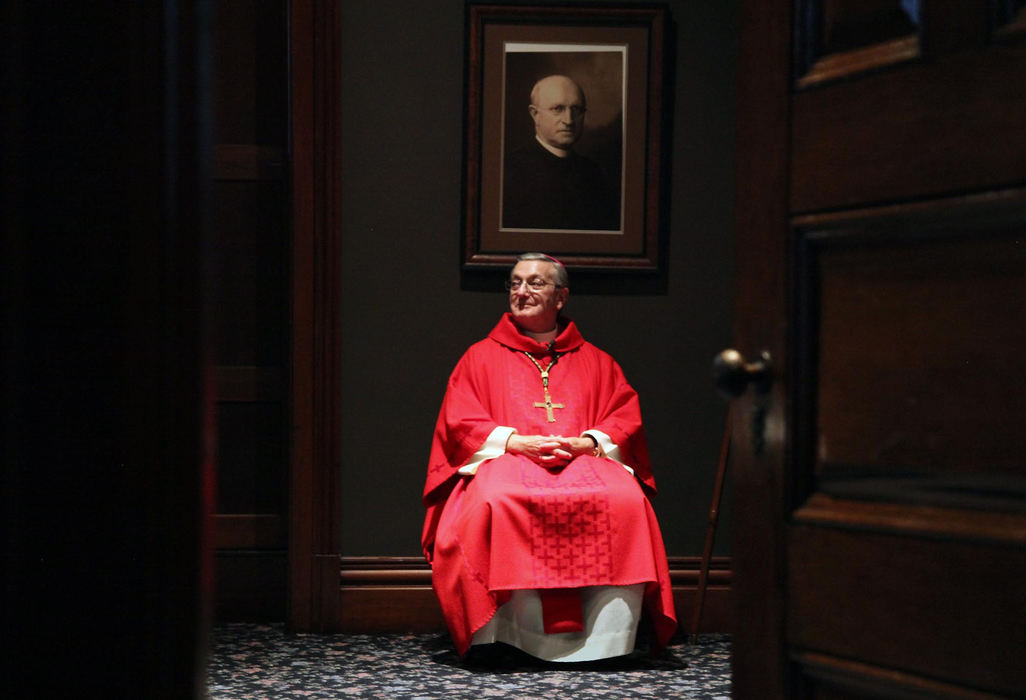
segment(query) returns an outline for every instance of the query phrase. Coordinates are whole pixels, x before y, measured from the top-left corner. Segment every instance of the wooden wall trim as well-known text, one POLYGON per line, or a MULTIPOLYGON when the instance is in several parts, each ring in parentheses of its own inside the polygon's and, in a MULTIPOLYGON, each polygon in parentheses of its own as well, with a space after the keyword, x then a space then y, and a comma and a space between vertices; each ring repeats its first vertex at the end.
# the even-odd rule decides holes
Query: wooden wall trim
MULTIPOLYGON (((349 556, 339 558, 340 568, 339 578, 341 586, 372 585, 420 584, 431 585, 431 568, 422 557, 389 557, 371 556, 361 557, 349 556)), ((696 585, 699 577, 700 557, 678 556, 668 558, 672 585, 696 585)), ((731 575, 729 557, 713 557, 710 564, 709 579, 710 584, 729 584, 731 575)))
POLYGON ((215 549, 242 549, 265 550, 284 549, 284 529, 283 518, 277 514, 256 513, 258 514, 214 514, 212 517, 214 529, 214 536, 215 549))
MULTIPOLYGON (((431 585, 431 571, 426 562, 420 557, 341 557, 339 561, 338 582, 338 615, 326 631, 354 633, 440 633, 445 631, 445 624, 431 585)), ((731 559, 717 556, 711 562, 700 631, 704 633, 730 633, 734 626, 731 596, 731 559)), ((669 557, 670 573, 680 631, 684 634, 691 623, 699 574, 700 557, 669 557)))
POLYGON ((340 97, 340 6, 335 0, 292 0, 289 6, 291 113, 292 248, 291 395, 292 438, 290 460, 289 581, 289 627, 295 631, 314 631, 323 627, 324 613, 334 610, 336 594, 323 585, 324 558, 337 558, 339 534, 340 390, 339 376, 341 359, 339 318, 340 290, 340 155, 339 151, 340 97))

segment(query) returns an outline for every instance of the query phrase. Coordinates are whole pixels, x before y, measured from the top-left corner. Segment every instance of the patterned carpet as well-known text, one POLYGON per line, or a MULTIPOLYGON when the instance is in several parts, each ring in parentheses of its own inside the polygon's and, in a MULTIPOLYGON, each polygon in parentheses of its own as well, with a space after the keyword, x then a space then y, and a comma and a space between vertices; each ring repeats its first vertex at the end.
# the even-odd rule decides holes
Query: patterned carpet
POLYGON ((440 698, 594 699, 657 698, 686 698, 698 700, 727 700, 730 696, 730 641, 727 635, 702 635, 695 645, 676 640, 660 657, 653 659, 641 650, 628 657, 597 662, 574 664, 543 663, 503 645, 491 645, 461 662, 447 638, 436 635, 289 635, 281 625, 232 624, 215 627, 207 679, 209 700, 233 700, 307 698, 370 698, 417 700, 440 698))

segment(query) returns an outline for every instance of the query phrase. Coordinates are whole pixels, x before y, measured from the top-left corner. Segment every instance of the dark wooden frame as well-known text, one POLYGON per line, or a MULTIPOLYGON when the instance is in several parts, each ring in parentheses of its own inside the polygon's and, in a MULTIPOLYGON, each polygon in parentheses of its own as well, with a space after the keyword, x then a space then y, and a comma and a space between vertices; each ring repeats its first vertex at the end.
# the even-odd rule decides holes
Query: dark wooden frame
POLYGON ((468 270, 510 266, 516 254, 525 250, 543 250, 558 256, 568 267, 613 271, 660 272, 666 220, 664 196, 668 166, 661 161, 669 131, 663 102, 667 84, 666 48, 669 13, 665 7, 470 5, 467 11, 467 44, 462 265, 468 270), (570 232, 566 230, 502 230, 499 215, 503 141, 502 104, 503 93, 504 41, 562 44, 612 44, 625 46, 628 55, 623 117, 626 123, 621 160, 623 171, 623 223, 620 233, 570 232))
POLYGON ((337 0, 291 0, 290 7, 291 159, 292 203, 291 428, 288 552, 289 562, 289 628, 298 632, 332 632, 338 617, 340 557, 339 551, 340 389, 340 152, 340 137, 341 8, 337 0))
MULTIPOLYGON (((799 0, 795 5, 795 34, 794 77, 796 90, 817 86, 856 74, 919 59, 922 55, 922 43, 918 31, 902 36, 888 38, 868 46, 841 52, 824 54, 822 50, 822 43, 824 31, 822 3, 817 0, 799 0)), ((921 29, 921 19, 916 17, 916 21, 921 29)))
MULTIPOLYGON (((788 234, 789 94, 792 86, 791 41, 793 10, 792 0, 742 0, 738 9, 738 84, 735 192, 740 193, 735 208, 735 239, 746 243, 736 245, 734 344, 748 353, 768 349, 775 365, 787 371, 790 355, 778 329, 787 328, 784 298, 761 298, 763 288, 786 289, 785 248, 788 234), (740 302, 760 299, 757 311, 740 302)), ((745 622, 735 627, 732 639, 732 693, 737 697, 785 698, 789 685, 790 669, 783 644, 785 585, 785 557, 782 524, 787 506, 777 485, 789 476, 782 446, 771 443, 760 457, 748 449, 752 436, 752 414, 758 407, 750 391, 731 407, 733 451, 730 467, 732 512, 739 514, 732 522, 732 548, 734 619, 745 622)), ((786 404, 781 381, 774 384, 768 405, 779 412, 786 404)))

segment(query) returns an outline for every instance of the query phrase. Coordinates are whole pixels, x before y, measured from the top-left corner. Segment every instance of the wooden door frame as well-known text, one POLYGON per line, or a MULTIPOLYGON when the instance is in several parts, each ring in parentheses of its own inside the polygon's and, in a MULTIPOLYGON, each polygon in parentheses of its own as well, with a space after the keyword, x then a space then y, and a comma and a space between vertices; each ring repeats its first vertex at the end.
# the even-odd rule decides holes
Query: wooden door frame
MULTIPOLYGON (((295 632, 435 630, 445 626, 435 604, 428 565, 417 557, 341 557, 341 323, 340 319, 341 269, 341 0, 289 0, 287 14, 289 43, 291 224, 290 433, 288 515, 288 627, 295 632), (345 592, 348 606, 341 610, 345 592)), ((729 558, 715 558, 702 631, 732 630, 736 618, 728 609, 732 575, 729 558)), ((692 610, 699 570, 698 557, 670 557, 670 565, 679 614, 687 615, 692 610)))
POLYGON ((290 0, 287 12, 289 38, 291 221, 291 351, 290 414, 288 623, 290 630, 308 632, 327 631, 338 617, 340 563, 339 498, 340 447, 340 285, 340 144, 341 8, 339 0, 290 0))
MULTIPOLYGON (((747 356, 769 350, 774 365, 774 381, 768 404, 767 425, 791 425, 787 400, 787 267, 789 160, 791 0, 750 0, 739 7, 738 104, 735 229, 736 242, 735 347, 747 356), (760 297, 766 289, 776 290, 772 298, 760 297)), ((787 506, 783 498, 787 476, 785 458, 789 437, 785 431, 767 431, 764 452, 758 456, 752 452, 752 412, 755 407, 749 390, 732 411, 733 511, 745 516, 734 518, 732 551, 735 629, 732 640, 733 693, 737 697, 784 698, 788 687, 788 665, 783 644, 785 587, 783 515, 787 506), (772 601, 767 610, 761 603, 772 601)))

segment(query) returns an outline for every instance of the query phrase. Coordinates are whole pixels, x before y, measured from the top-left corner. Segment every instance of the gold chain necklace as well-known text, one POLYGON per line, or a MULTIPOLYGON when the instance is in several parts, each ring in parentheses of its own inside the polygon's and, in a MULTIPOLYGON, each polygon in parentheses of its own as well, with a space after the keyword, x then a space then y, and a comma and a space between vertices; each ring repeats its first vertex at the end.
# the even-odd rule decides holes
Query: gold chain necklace
POLYGON ((547 416, 547 422, 552 423, 556 421, 553 411, 554 408, 565 409, 565 404, 552 402, 548 387, 549 375, 550 370, 553 368, 561 355, 561 353, 553 353, 553 358, 547 368, 542 368, 539 362, 535 360, 531 354, 525 351, 521 351, 540 372, 543 385, 544 395, 544 402, 533 402, 534 408, 545 408, 547 416))

